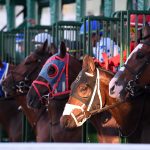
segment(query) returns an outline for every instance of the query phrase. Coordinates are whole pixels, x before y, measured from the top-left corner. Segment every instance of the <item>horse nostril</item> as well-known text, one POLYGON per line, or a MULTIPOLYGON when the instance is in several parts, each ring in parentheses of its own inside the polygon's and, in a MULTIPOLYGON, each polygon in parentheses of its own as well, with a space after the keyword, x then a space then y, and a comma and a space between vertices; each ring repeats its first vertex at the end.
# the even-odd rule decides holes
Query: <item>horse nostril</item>
POLYGON ((114 86, 110 88, 110 94, 113 94, 114 93, 115 85, 114 86))

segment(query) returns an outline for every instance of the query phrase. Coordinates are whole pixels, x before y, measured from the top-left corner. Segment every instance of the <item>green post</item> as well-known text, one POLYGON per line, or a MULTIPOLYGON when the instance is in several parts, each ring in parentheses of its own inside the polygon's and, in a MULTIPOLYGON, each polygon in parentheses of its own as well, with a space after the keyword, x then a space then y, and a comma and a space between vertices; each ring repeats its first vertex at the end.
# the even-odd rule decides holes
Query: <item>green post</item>
POLYGON ((27 10, 27 26, 30 27, 35 25, 36 23, 37 25, 37 20, 38 16, 37 18, 38 14, 38 4, 36 0, 26 0, 27 10))
POLYGON ((103 1, 104 5, 104 16, 109 17, 110 17, 112 12, 113 12, 113 0, 105 0, 103 1))
POLYGON ((81 19, 85 14, 85 5, 86 1, 84 0, 76 0, 76 19, 77 21, 81 21, 81 19))
POLYGON ((62 2, 62 0, 49 0, 50 6, 50 12, 51 20, 51 24, 53 24, 60 20, 61 20, 62 16, 61 17, 62 12, 61 14, 62 10, 61 12, 62 2))
POLYGON ((7 30, 9 31, 15 28, 15 4, 14 0, 6 0, 6 4, 7 18, 7 30))
POLYGON ((132 0, 127 0, 127 10, 133 10, 133 5, 132 0))
POLYGON ((42 7, 39 7, 38 9, 38 13, 37 24, 40 25, 41 16, 42 12, 42 7))
POLYGON ((149 10, 150 8, 149 9, 150 1, 148 0, 144 0, 144 10, 149 10))
POLYGON ((144 10, 144 1, 146 0, 138 0, 138 5, 137 3, 138 7, 138 10, 144 10))
POLYGON ((122 11, 121 14, 121 18, 120 22, 121 20, 120 25, 120 35, 121 33, 120 40, 120 68, 123 64, 123 57, 124 43, 124 37, 123 39, 124 31, 124 16, 122 11))

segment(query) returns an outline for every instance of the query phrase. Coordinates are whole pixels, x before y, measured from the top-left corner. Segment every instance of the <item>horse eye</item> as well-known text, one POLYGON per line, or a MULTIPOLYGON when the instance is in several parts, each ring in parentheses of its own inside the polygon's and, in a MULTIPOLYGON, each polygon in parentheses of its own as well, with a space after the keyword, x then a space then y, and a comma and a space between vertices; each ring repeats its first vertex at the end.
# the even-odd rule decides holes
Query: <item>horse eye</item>
POLYGON ((36 61, 40 63, 41 61, 41 59, 39 59, 36 61))
POLYGON ((137 59, 141 59, 145 56, 142 52, 138 52, 137 55, 137 59))
POLYGON ((80 88, 81 92, 83 92, 87 90, 87 86, 85 86, 87 85, 83 86, 80 88))
POLYGON ((82 87, 82 89, 80 90, 84 91, 88 88, 86 87, 82 87))
POLYGON ((88 97, 89 97, 89 96, 91 93, 91 89, 89 88, 90 87, 85 84, 81 84, 78 89, 77 92, 78 90, 78 95, 81 97, 85 97, 83 98, 88 97))
POLYGON ((48 72, 47 72, 49 76, 50 78, 51 76, 51 78, 56 76, 58 72, 57 68, 55 67, 57 66, 52 66, 54 65, 50 66, 48 69, 48 72))

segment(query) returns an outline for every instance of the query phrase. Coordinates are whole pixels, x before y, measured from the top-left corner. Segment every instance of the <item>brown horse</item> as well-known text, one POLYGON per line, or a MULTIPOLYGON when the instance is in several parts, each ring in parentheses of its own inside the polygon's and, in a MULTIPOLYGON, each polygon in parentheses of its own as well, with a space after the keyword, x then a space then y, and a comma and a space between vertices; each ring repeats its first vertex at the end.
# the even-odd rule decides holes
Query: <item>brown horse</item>
MULTIPOLYGON (((66 53, 66 48, 64 43, 62 43, 60 47, 60 53, 50 58, 43 67, 39 75, 35 81, 33 81, 32 85, 28 93, 27 98, 27 102, 29 106, 30 107, 35 108, 39 108, 44 104, 48 105, 48 111, 49 111, 52 128, 52 131, 55 133, 53 138, 56 139, 53 141, 73 142, 77 142, 81 141, 82 132, 82 128, 80 127, 72 129, 67 129, 61 128, 60 123, 60 118, 61 116, 66 103, 67 103, 70 90, 71 83, 74 81, 77 75, 81 69, 81 63, 77 60, 71 56, 66 53), (49 100, 46 99, 48 96, 49 100), (64 86, 64 82, 66 83, 64 86)), ((107 128, 107 124, 106 123, 111 117, 110 113, 109 115, 104 113, 102 116, 98 115, 93 116, 92 120, 91 118, 92 123, 96 128, 99 134, 100 142, 119 142, 119 140, 118 135, 110 139, 109 136, 108 132, 112 130, 108 129, 107 128), (99 120, 99 124, 97 123, 99 120)), ((112 118, 110 123, 109 121, 109 125, 110 124, 114 123, 112 118)), ((115 130, 115 134, 113 128, 113 135, 117 135, 116 134, 116 128, 115 130)))
POLYGON ((26 100, 26 94, 32 82, 37 76, 39 72, 43 65, 46 61, 51 55, 47 47, 48 45, 46 40, 42 47, 39 47, 26 58, 8 75, 6 79, 2 82, 3 88, 7 93, 15 98, 19 106, 20 104, 22 108, 22 110, 25 114, 30 124, 33 128, 36 136, 36 141, 39 142, 46 142, 50 141, 50 134, 49 119, 48 114, 45 108, 42 108, 38 110, 32 110, 27 107, 26 100))
POLYGON ((131 98, 136 101, 137 105, 137 111, 138 113, 140 109, 143 109, 142 120, 140 123, 142 124, 141 129, 140 128, 141 133, 140 135, 145 139, 140 141, 143 142, 150 142, 150 138, 149 136, 145 137, 150 131, 150 127, 149 129, 150 124, 150 120, 148 116, 149 112, 150 114, 150 110, 149 108, 150 104, 149 99, 150 99, 149 95, 150 91, 150 44, 150 25, 146 24, 143 30, 144 35, 143 40, 134 50, 129 56, 123 67, 120 68, 120 69, 112 79, 109 85, 109 93, 111 97, 116 98, 121 101, 125 101, 131 98))
POLYGON ((129 56, 123 67, 119 68, 121 69, 119 70, 111 81, 110 83, 110 87, 109 92, 110 90, 110 96, 116 98, 124 100, 129 96, 135 97, 143 93, 146 89, 147 87, 147 91, 150 83, 150 76, 149 78, 150 73, 149 71, 150 67, 149 62, 150 64, 150 26, 148 25, 146 25, 144 29, 144 38, 143 36, 144 41, 139 44, 129 56))
POLYGON ((77 127, 78 124, 82 125, 85 121, 93 115, 97 113, 104 112, 107 110, 109 110, 115 118, 117 123, 118 123, 119 129, 120 127, 121 136, 128 138, 128 142, 131 143, 145 143, 149 142, 149 132, 150 130, 146 130, 149 128, 148 123, 146 118, 149 118, 147 113, 149 109, 147 109, 149 106, 149 101, 141 101, 140 98, 133 101, 132 100, 124 101, 118 101, 118 100, 111 97, 109 97, 109 92, 108 88, 110 80, 115 76, 111 73, 98 67, 97 66, 94 62, 93 58, 89 56, 86 55, 84 58, 82 70, 79 74, 75 81, 72 84, 71 88, 71 92, 69 100, 65 107, 63 114, 61 118, 61 124, 68 127, 72 128, 73 127, 77 127))
MULTIPOLYGON (((18 142, 22 140, 22 114, 20 110, 18 110, 18 106, 14 100, 13 101, 13 97, 7 98, 5 98, 4 91, 3 93, 2 88, 0 88, 1 91, 0 92, 1 93, 0 100, 0 122, 1 126, 6 132, 8 136, 8 140, 11 142, 18 142)), ((13 70, 15 66, 11 64, 3 62, 2 61, 0 58, 0 66, 2 75, 1 78, 0 82, 13 70), (3 68, 7 67, 6 68, 6 69, 3 68)))
POLYGON ((6 132, 8 136, 8 141, 11 142, 21 142, 22 140, 22 113, 19 109, 18 111, 18 106, 16 102, 12 99, 8 100, 4 98, 3 97, 3 101, 1 98, 0 103, 0 122, 2 129, 4 129, 6 132))

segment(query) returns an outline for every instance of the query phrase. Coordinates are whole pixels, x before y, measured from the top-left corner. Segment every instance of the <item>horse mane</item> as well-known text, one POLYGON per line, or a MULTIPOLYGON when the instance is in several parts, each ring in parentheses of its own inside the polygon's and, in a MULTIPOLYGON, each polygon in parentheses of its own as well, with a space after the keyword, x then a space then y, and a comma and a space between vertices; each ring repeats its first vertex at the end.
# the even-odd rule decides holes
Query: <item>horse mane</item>
POLYGON ((100 71, 100 76, 101 78, 102 76, 101 81, 104 81, 104 83, 108 83, 109 85, 109 83, 112 78, 113 76, 114 78, 114 73, 101 67, 101 66, 96 64, 96 69, 97 67, 100 71))
POLYGON ((105 72, 107 75, 114 76, 115 74, 109 70, 107 70, 99 65, 99 63, 95 62, 95 66, 103 72, 105 72))

